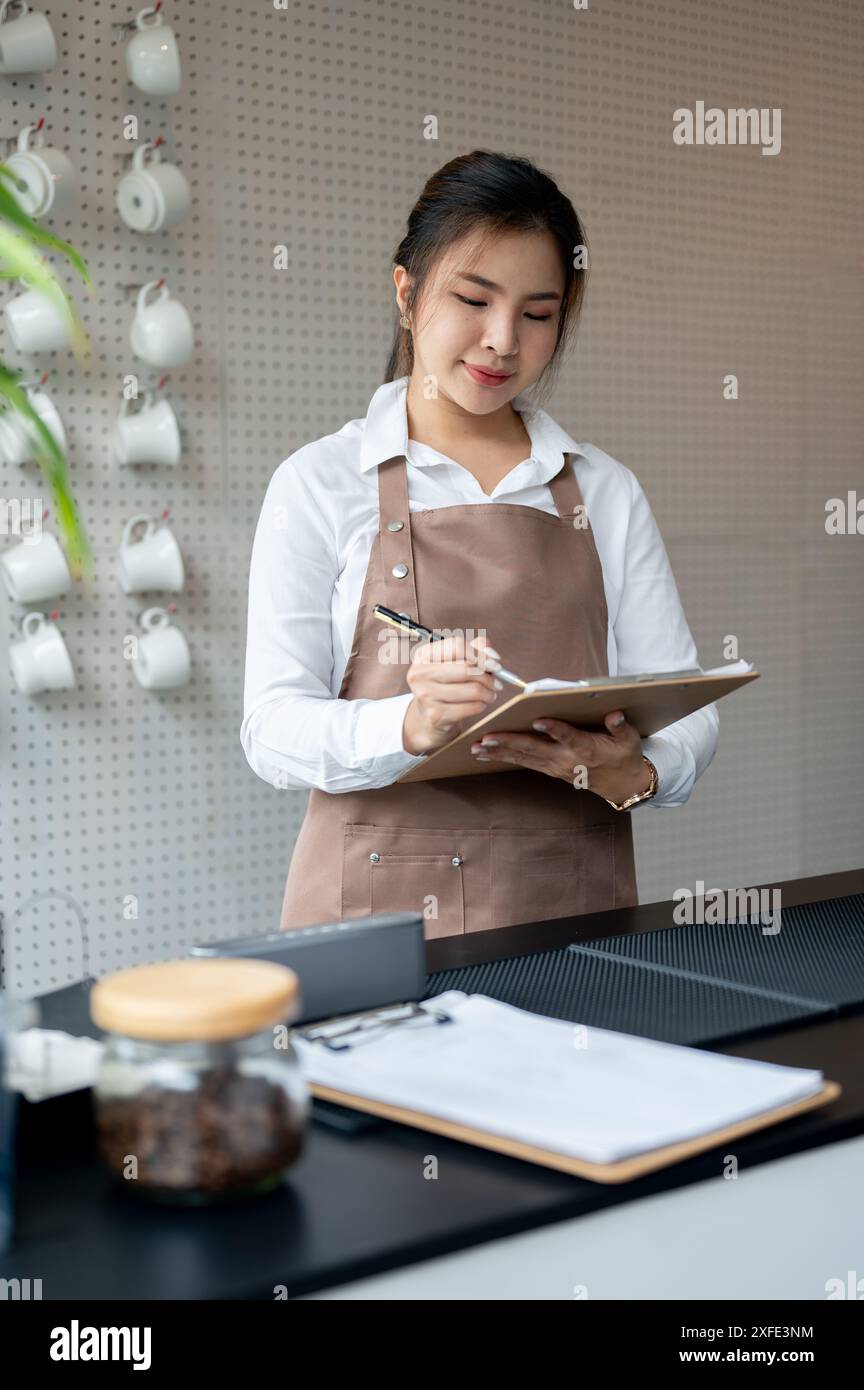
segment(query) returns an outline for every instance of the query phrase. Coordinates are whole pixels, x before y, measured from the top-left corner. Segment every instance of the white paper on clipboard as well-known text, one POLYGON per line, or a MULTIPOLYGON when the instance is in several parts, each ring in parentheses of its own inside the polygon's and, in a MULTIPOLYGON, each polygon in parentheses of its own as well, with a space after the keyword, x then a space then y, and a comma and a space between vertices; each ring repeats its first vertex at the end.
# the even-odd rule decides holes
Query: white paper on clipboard
POLYGON ((430 1027, 407 1024, 383 1032, 359 1049, 333 1053, 313 1042, 292 1039, 308 1079, 321 1085, 434 1116, 587 1161, 606 1164, 704 1134, 817 1093, 824 1083, 823 1072, 716 1053, 539 1016, 484 996, 450 990, 424 1002, 448 1012, 453 1021, 430 1027))

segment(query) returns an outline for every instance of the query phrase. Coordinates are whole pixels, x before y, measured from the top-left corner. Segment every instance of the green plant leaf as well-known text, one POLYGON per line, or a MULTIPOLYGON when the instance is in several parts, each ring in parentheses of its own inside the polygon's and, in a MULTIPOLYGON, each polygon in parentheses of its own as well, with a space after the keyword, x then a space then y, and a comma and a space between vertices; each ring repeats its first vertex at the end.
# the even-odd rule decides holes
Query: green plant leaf
MULTIPOLYGON (((42 293, 58 306, 69 324, 73 353, 79 361, 90 355, 90 342, 77 311, 51 266, 43 260, 38 248, 46 247, 61 253, 81 276, 91 295, 95 295, 95 288, 83 258, 75 248, 35 222, 20 207, 9 187, 18 187, 15 175, 6 163, 0 163, 0 279, 24 279, 28 286, 42 293)), ((67 461, 55 438, 33 407, 17 373, 0 360, 0 395, 8 401, 8 408, 18 414, 33 445, 33 453, 50 490, 73 579, 93 576, 93 556, 72 492, 67 461)))
POLYGON ((93 556, 72 495, 66 459, 55 438, 33 407, 25 389, 5 364, 0 363, 0 394, 8 400, 10 406, 21 418, 34 447, 34 454, 50 489, 61 532, 66 541, 67 558, 73 578, 93 577, 93 556))
POLYGON ((25 213, 7 186, 8 182, 17 187, 17 181, 13 170, 4 162, 0 162, 0 219, 19 227, 34 243, 57 251, 68 259, 93 294, 95 294, 95 288, 84 261, 79 252, 70 244, 37 223, 25 213))

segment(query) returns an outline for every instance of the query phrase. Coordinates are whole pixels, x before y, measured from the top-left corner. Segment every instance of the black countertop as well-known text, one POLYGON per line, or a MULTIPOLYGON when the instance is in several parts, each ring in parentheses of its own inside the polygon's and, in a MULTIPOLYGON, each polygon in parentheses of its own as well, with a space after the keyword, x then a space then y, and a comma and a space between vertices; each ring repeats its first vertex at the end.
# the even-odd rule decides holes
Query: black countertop
MULTIPOLYGON (((16 1233, 12 1248, 0 1261, 3 1278, 41 1278, 44 1299, 271 1299, 280 1285, 293 1297, 712 1177, 721 1170, 722 1147, 628 1184, 601 1185, 387 1121, 372 1121, 362 1132, 342 1135, 317 1123, 310 1126, 306 1148, 279 1191, 266 1198, 217 1208, 164 1208, 116 1187, 96 1156, 89 1091, 20 1106, 16 1233), (423 1177, 428 1154, 438 1158, 438 1179, 423 1177)), ((735 1142, 741 1168, 856 1135, 864 1130, 864 1014, 859 1012, 717 1047, 716 1051, 819 1070, 843 1086, 843 1094, 830 1105, 735 1142)), ((427 942, 427 961, 430 972, 611 936, 672 926, 669 902, 427 942)), ((783 907, 864 892, 864 870, 762 886, 782 888, 783 907)), ((42 1026, 73 1029, 75 1017, 86 1017, 86 989, 78 985, 43 998, 42 1026)))

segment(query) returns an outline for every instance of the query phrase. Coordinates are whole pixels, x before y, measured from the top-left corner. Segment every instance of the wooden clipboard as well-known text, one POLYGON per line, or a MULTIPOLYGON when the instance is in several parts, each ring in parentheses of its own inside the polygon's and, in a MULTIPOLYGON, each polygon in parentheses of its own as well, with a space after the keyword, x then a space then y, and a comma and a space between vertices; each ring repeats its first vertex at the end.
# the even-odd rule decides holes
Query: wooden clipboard
POLYGON ((478 738, 497 729, 533 733, 532 721, 545 717, 559 719, 589 730, 602 729, 605 715, 618 708, 623 709, 628 720, 646 737, 760 677, 756 670, 734 675, 686 675, 634 681, 624 677, 613 685, 588 686, 528 694, 518 693, 498 706, 398 778, 399 783, 416 782, 449 777, 482 775, 494 772, 524 770, 512 764, 491 759, 481 763, 471 754, 470 745, 478 738))
POLYGON ((313 1096, 359 1110, 590 1180, 605 1183, 620 1183, 632 1180, 707 1150, 830 1103, 842 1093, 842 1087, 834 1081, 825 1080, 821 1090, 811 1096, 742 1120, 692 1139, 654 1149, 610 1164, 599 1164, 526 1144, 508 1137, 473 1129, 453 1121, 356 1095, 312 1082, 308 1084, 313 1096))

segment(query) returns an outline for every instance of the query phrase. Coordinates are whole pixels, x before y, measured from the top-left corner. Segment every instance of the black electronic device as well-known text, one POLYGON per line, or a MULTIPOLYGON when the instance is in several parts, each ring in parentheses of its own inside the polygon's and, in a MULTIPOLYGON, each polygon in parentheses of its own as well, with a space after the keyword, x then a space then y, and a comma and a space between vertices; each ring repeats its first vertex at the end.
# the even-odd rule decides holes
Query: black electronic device
POLYGON ((232 957, 265 959, 288 966, 295 971, 300 981, 301 1010, 294 1023, 305 1023, 397 1003, 421 1000, 425 992, 427 977, 423 920, 419 913, 405 911, 288 929, 280 932, 201 944, 191 948, 191 957, 232 957))

